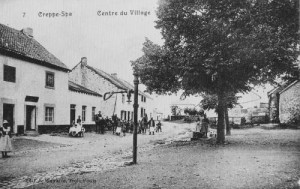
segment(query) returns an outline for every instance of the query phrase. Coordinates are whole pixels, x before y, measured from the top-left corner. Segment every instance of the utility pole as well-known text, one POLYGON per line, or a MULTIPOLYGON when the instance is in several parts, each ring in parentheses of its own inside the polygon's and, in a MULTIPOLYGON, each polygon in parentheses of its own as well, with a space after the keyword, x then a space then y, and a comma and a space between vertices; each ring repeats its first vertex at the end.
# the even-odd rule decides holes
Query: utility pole
POLYGON ((133 106, 134 110, 134 123, 133 140, 133 162, 131 163, 136 164, 137 162, 137 135, 138 117, 138 106, 139 108, 138 101, 138 86, 139 82, 138 75, 136 71, 134 71, 134 89, 134 102, 133 106))

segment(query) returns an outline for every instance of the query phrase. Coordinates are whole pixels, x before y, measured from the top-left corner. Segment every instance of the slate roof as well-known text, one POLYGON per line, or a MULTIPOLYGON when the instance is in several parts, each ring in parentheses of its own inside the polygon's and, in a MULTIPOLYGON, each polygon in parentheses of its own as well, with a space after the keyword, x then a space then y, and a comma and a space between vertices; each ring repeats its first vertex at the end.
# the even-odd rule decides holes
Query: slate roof
POLYGON ((26 60, 45 66, 65 71, 69 71, 69 68, 57 58, 46 49, 38 42, 33 38, 26 35, 21 31, 11 28, 2 24, 0 24, 0 48, 1 52, 7 53, 8 56, 12 56, 16 58, 26 58, 26 60))
POLYGON ((96 96, 102 97, 102 95, 98 93, 88 89, 82 86, 71 81, 69 81, 69 90, 72 91, 83 93, 96 96))
MULTIPOLYGON (((107 73, 97 68, 91 67, 93 66, 86 65, 87 68, 93 71, 97 74, 110 82, 118 88, 124 90, 134 90, 134 86, 128 82, 117 77, 113 75, 107 73)), ((139 94, 145 96, 146 98, 153 99, 148 95, 146 94, 139 90, 139 94)))

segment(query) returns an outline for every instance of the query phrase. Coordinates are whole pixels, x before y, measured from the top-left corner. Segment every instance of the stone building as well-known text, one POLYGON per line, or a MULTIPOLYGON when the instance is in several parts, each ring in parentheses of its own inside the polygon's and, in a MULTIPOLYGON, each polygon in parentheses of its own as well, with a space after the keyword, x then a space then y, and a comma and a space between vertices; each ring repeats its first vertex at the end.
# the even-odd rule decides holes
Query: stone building
POLYGON ((279 104, 279 119, 281 123, 295 123, 299 124, 300 122, 300 80, 296 80, 289 85, 287 86, 279 92, 280 97, 279 104))
MULTIPOLYGON (((109 74, 100 69, 88 65, 86 57, 83 57, 79 63, 73 68, 69 75, 70 80, 100 94, 104 94, 108 92, 117 92, 126 91, 134 89, 133 85, 126 81, 122 79, 117 77, 117 73, 109 74)), ((128 102, 128 99, 126 93, 115 93, 111 98, 104 100, 101 107, 101 111, 104 116, 111 117, 114 113, 120 118, 124 120, 131 120, 133 117, 133 93, 131 97, 131 102, 128 102)), ((140 119, 146 114, 148 114, 148 117, 152 117, 153 112, 153 108, 151 106, 151 102, 152 98, 148 95, 140 91, 139 92, 139 96, 138 119, 140 119)))
POLYGON ((48 51, 38 42, 33 38, 33 30, 30 28, 26 28, 20 31, 1 24, 0 25, 0 125, 2 125, 3 120, 7 120, 12 127, 14 132, 35 132, 40 130, 40 129, 69 126, 74 116, 82 115, 86 117, 85 124, 92 124, 92 113, 100 109, 102 99, 100 94, 92 91, 72 82, 69 82, 68 72, 70 71, 65 64, 48 51))
POLYGON ((296 81, 283 84, 283 85, 275 88, 268 93, 269 101, 269 109, 270 121, 273 122, 288 123, 292 123, 299 122, 300 118, 300 84, 299 80, 296 80, 296 81))
POLYGON ((274 122, 278 123, 279 121, 279 92, 286 86, 284 85, 276 87, 275 88, 268 92, 269 104, 269 116, 270 122, 274 122))

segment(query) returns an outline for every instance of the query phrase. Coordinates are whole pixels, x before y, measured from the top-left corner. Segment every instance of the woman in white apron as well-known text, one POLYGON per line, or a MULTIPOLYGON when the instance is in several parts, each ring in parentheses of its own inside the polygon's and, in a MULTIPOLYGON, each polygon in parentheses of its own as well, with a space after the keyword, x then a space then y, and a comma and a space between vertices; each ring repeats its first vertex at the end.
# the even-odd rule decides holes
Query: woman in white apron
POLYGON ((0 135, 1 135, 0 142, 0 151, 2 152, 2 156, 3 158, 7 158, 8 157, 7 153, 13 151, 13 149, 11 141, 11 128, 12 127, 8 126, 8 122, 5 119, 3 122, 3 127, 1 128, 0 135))

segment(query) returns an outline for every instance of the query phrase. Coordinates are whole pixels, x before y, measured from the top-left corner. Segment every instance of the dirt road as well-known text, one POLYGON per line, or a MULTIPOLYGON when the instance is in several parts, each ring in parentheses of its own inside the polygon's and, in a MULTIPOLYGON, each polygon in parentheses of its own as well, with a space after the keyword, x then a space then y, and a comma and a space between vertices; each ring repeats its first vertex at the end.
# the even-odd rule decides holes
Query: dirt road
MULTIPOLYGON (((132 134, 128 134, 124 137, 116 136, 109 132, 103 135, 92 133, 86 133, 85 138, 74 138, 57 136, 43 135, 36 137, 19 137, 14 140, 14 144, 22 147, 16 146, 16 151, 7 159, 0 158, 0 164, 1 168, 0 177, 0 187, 21 188, 43 182, 46 180, 59 178, 64 175, 97 171, 102 171, 116 168, 123 165, 125 161, 131 161, 130 157, 132 153, 132 134), (28 146, 21 143, 30 143, 28 146)), ((164 123, 162 128, 163 132, 152 135, 144 134, 138 135, 138 148, 139 153, 151 149, 154 145, 154 141, 172 141, 179 137, 184 137, 181 133, 186 133, 194 127, 193 125, 180 125, 164 123)))
MULTIPOLYGON (((23 158, 27 160, 27 165, 21 163, 20 173, 8 166, 4 166, 6 172, 20 174, 17 178, 8 183, 5 187, 50 188, 149 188, 155 189, 166 188, 237 188, 299 188, 300 170, 300 130, 264 130, 260 128, 256 128, 241 130, 233 130, 232 136, 227 137, 228 144, 223 146, 214 145, 215 139, 195 141, 184 141, 189 138, 194 125, 184 124, 166 123, 163 128, 164 132, 154 136, 145 135, 139 136, 138 164, 133 166, 124 166, 124 162, 131 160, 132 135, 120 138, 108 134, 100 137, 92 133, 81 141, 76 140, 76 144, 69 146, 70 139, 61 137, 55 140, 66 146, 55 146, 48 151, 41 147, 40 152, 32 151, 7 160, 17 165, 23 158), (36 161, 28 161, 34 157, 36 161)), ((47 142, 50 136, 39 139, 47 142)))

